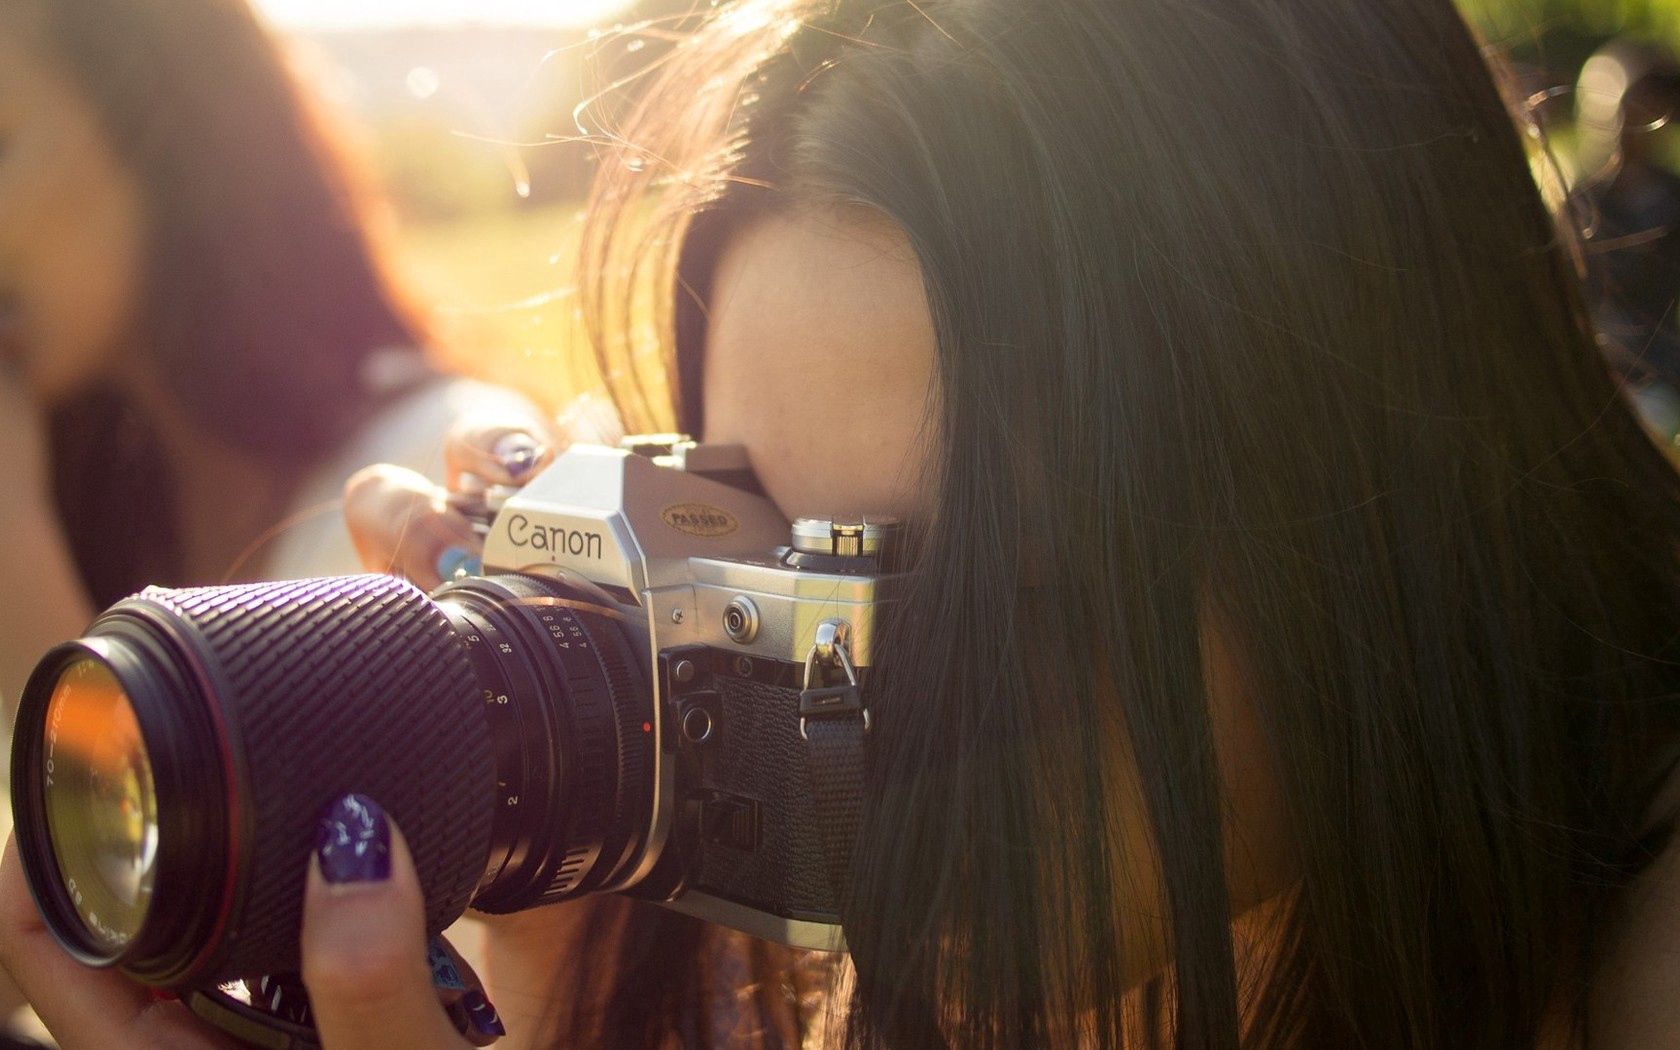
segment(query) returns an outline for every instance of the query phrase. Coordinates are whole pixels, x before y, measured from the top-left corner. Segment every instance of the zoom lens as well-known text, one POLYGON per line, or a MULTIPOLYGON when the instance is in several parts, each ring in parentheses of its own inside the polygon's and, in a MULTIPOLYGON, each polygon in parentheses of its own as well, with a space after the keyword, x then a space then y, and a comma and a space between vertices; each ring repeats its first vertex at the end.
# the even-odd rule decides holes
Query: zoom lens
POLYGON ((463 911, 486 868, 494 782, 489 735, 470 662, 446 618, 422 591, 394 578, 368 576, 189 590, 150 589, 102 614, 83 639, 58 647, 41 662, 24 692, 14 733, 12 779, 15 834, 27 881, 49 929, 73 956, 90 965, 115 966, 144 983, 176 988, 298 968, 301 896, 319 814, 352 790, 377 798, 403 830, 426 892, 428 930, 435 933, 463 911))
POLYGON ((139 724, 128 696, 109 668, 89 657, 69 661, 52 689, 46 710, 46 776, 43 795, 52 852, 58 871, 87 935, 112 950, 126 947, 140 931, 152 900, 158 839, 156 787, 139 724))
POLYGON ((51 931, 76 958, 92 965, 114 965, 147 984, 180 987, 298 969, 301 893, 319 813, 352 790, 376 798, 403 830, 425 891, 428 933, 438 932, 471 904, 485 911, 510 912, 606 888, 634 864, 649 837, 653 802, 653 712, 634 635, 611 602, 585 583, 517 576, 465 580, 430 596, 391 577, 369 576, 232 587, 147 591, 112 608, 83 637, 48 654, 24 691, 13 744, 14 824, 28 883, 51 931))

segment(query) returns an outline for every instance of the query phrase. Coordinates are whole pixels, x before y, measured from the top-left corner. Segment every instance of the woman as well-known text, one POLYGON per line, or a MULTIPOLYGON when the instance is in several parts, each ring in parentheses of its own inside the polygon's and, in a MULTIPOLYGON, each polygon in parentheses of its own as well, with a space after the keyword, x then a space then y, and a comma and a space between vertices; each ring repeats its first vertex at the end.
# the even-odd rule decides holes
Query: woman
MULTIPOLYGON (((660 273, 683 427, 747 446, 767 493, 788 513, 894 512, 917 522, 920 543, 869 683, 871 767, 845 925, 856 973, 831 988, 832 1038, 866 1046, 1100 1046, 1643 1047, 1675 1041, 1680 856, 1669 835, 1675 800, 1680 484, 1642 430, 1599 358, 1572 262, 1529 176, 1523 144, 1471 35, 1448 1, 1089 0, 752 0, 723 7, 669 57, 596 191, 587 236, 598 339, 610 362, 624 359, 636 274, 660 273)), ((737 1008, 766 1043, 823 1021, 783 992, 771 960, 721 936, 692 934, 620 970, 649 921, 611 900, 531 912, 505 934, 489 975, 518 1046, 715 1044, 717 1010, 697 983, 731 962, 751 961, 760 980, 737 1008), (662 994, 643 1000, 640 1031, 614 1011, 627 980, 662 994), (542 988, 556 1002, 546 1027, 514 1001, 542 988)), ((319 865, 308 888, 304 971, 328 1048, 456 1045, 418 970, 417 893, 399 832, 376 826, 393 859, 387 877, 328 884, 319 865)), ((137 993, 108 975, 65 974, 40 1009, 87 1043, 134 1034, 137 993)), ((6 864, 0 954, 14 971, 55 957, 21 926, 16 865, 6 864)), ((631 417, 659 407, 651 380, 620 392, 631 417)))
POLYGON ((111 0, 23 0, 0 9, 0 451, 8 465, 8 496, 0 513, 0 542, 22 568, 0 597, 0 694, 9 710, 32 662, 51 641, 85 625, 93 610, 148 583, 352 571, 357 562, 334 508, 345 477, 372 456, 424 468, 437 458, 437 437, 453 416, 481 407, 503 412, 507 430, 534 410, 476 385, 439 380, 419 358, 427 334, 394 285, 367 227, 366 197, 320 118, 243 0, 128 3, 111 0))

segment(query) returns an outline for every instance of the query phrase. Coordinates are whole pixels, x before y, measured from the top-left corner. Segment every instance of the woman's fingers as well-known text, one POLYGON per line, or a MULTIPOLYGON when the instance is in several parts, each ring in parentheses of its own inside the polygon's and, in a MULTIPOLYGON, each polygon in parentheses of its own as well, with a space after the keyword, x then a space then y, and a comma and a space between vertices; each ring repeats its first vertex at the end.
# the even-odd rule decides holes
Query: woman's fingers
POLYGON ((451 492, 461 492, 466 486, 465 476, 470 475, 486 485, 521 486, 552 460, 560 443, 557 432, 550 425, 532 420, 510 421, 504 418, 490 419, 481 417, 466 419, 456 424, 446 437, 444 446, 446 483, 451 492))
POLYGON ((453 427, 444 442, 446 488, 440 488, 415 471, 388 465, 369 467, 352 476, 345 488, 345 517, 364 566, 368 571, 398 573, 429 590, 459 570, 476 571, 482 544, 467 518, 450 506, 450 495, 474 497, 486 486, 522 486, 553 461, 557 454, 574 442, 616 445, 622 436, 622 425, 610 400, 588 394, 575 400, 556 422, 541 418, 534 410, 468 415, 453 427))
POLYGON ((94 970, 76 962, 58 946, 39 914, 28 890, 14 841, 8 840, 0 867, 0 961, 64 1050, 120 1047, 196 1050, 233 1050, 239 1044, 202 1023, 180 1002, 158 1000, 150 991, 113 970, 94 970))
POLYGON ((466 518, 446 506, 443 491, 417 472, 389 465, 378 465, 360 470, 347 481, 345 491, 345 518, 363 566, 370 572, 388 572, 404 576, 426 590, 432 589, 459 568, 469 568, 481 549, 481 541, 466 518))
MULTIPOLYGON (((301 942, 302 974, 324 1050, 370 1050, 398 1046, 418 1050, 466 1047, 439 998, 425 932, 422 892, 403 837, 375 802, 360 795, 349 795, 335 803, 321 820, 315 857, 308 875, 301 942)), ((478 1010, 478 1022, 486 1040, 501 1032, 487 1001, 478 1010)))
POLYGON ((554 421, 527 415, 520 419, 505 415, 468 417, 453 427, 445 442, 446 481, 451 492, 463 491, 463 475, 471 475, 490 485, 522 485, 573 443, 617 446, 625 433, 615 406, 608 398, 595 394, 586 394, 574 399, 554 421))
POLYGON ((464 1031, 468 1040, 477 1046, 487 1045, 502 1034, 502 1021, 487 997, 481 980, 471 965, 454 947, 444 935, 432 939, 428 947, 427 961, 438 996, 459 1031, 464 1031))

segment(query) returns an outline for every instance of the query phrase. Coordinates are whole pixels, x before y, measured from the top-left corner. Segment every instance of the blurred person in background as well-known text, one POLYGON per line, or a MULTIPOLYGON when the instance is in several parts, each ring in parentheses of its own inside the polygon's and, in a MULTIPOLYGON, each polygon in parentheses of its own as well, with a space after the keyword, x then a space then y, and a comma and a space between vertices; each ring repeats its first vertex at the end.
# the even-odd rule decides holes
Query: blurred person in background
POLYGON ((1670 53, 1653 45, 1620 38, 1604 46, 1584 64, 1577 86, 1578 158, 1582 179, 1575 193, 1578 218, 1584 224, 1590 297, 1601 340, 1613 366, 1628 380, 1635 401, 1649 424, 1669 441, 1680 431, 1680 318, 1675 311, 1680 292, 1680 179, 1667 167, 1672 161, 1670 126, 1680 111, 1680 65, 1670 53))
MULTIPOLYGON (((10 0, 0 8, 0 447, 8 490, 0 505, 0 547, 20 567, 0 589, 0 691, 9 712, 32 662, 57 639, 77 633, 95 610, 145 585, 354 572, 360 568, 335 503, 355 467, 381 460, 441 477, 439 437, 454 421, 481 411, 497 418, 498 434, 542 426, 535 409, 518 397, 433 372, 422 353, 429 333, 395 286, 370 225, 370 198, 318 108, 290 73, 280 47, 242 0, 10 0)), ((504 446, 516 468, 536 459, 536 441, 514 436, 504 446)), ((456 531, 421 543, 430 558, 471 537, 456 531)), ((393 566, 431 583, 429 565, 393 566)))
MULTIPOLYGON (((438 557, 476 542, 459 519, 433 515, 410 530, 404 511, 460 460, 445 463, 438 436, 475 416, 495 419, 474 433, 516 472, 536 464, 544 421, 528 401, 485 385, 439 375, 426 362, 427 326, 398 290, 371 226, 373 200, 318 104, 293 77, 280 47, 242 0, 10 0, 0 7, 0 453, 7 493, 0 500, 0 545, 19 568, 0 588, 0 693, 8 721, 30 666, 56 639, 79 632, 97 609, 148 584, 351 573, 362 567, 337 508, 346 478, 366 462, 385 461, 383 494, 369 513, 408 542, 414 561, 378 564, 435 584, 438 557)), ((467 464, 477 476, 511 481, 500 460, 467 464)), ((0 988, 0 1015, 20 1001, 0 988)))

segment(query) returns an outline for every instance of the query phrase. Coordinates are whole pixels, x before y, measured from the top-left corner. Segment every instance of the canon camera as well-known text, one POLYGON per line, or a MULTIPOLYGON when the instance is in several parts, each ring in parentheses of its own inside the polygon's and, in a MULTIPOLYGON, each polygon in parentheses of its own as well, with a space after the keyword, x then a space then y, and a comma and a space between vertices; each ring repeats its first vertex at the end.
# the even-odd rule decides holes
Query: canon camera
POLYGON ((485 536, 484 573, 451 580, 430 596, 400 579, 376 575, 139 593, 101 615, 83 638, 57 647, 40 663, 24 692, 14 740, 12 782, 17 841, 31 890, 52 932, 76 958, 172 989, 297 970, 301 893, 318 813, 348 791, 376 798, 403 830, 426 892, 428 932, 437 932, 468 908, 507 913, 599 892, 622 892, 789 946, 840 949, 839 907, 855 825, 876 622, 891 588, 892 522, 786 520, 757 489, 743 449, 675 440, 624 448, 572 447, 521 490, 491 491, 475 507, 485 536))

